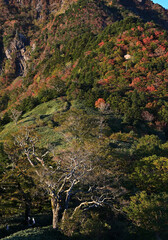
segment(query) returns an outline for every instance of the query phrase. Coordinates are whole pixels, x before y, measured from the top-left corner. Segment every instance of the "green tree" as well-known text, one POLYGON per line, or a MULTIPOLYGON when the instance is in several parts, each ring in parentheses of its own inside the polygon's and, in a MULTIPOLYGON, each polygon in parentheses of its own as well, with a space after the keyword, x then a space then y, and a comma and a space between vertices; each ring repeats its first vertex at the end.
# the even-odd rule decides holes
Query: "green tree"
POLYGON ((0 186, 2 194, 1 195, 1 214, 5 216, 10 216, 14 214, 19 214, 24 212, 25 219, 25 223, 28 223, 28 217, 30 217, 31 211, 33 204, 38 205, 40 198, 45 202, 45 198, 43 194, 42 196, 40 189, 37 195, 37 189, 32 177, 31 176, 31 171, 25 171, 29 166, 25 163, 23 158, 17 159, 17 155, 16 148, 11 141, 11 139, 7 139, 5 145, 5 149, 1 151, 1 155, 3 158, 3 172, 1 173, 0 186))
POLYGON ((166 157, 160 157, 156 155, 154 155, 147 157, 143 158, 137 162, 136 166, 132 174, 131 173, 131 178, 141 190, 144 190, 150 193, 153 192, 157 192, 157 193, 165 191, 166 193, 168 190, 168 177, 167 173, 168 167, 168 158, 166 157))
POLYGON ((134 196, 131 197, 130 200, 129 206, 124 208, 124 210, 127 214, 128 218, 137 226, 150 231, 154 232, 157 240, 161 239, 160 237, 160 233, 167 227, 168 221, 168 196, 166 193, 154 194, 148 195, 145 191, 141 191, 143 192, 138 193, 134 196))
POLYGON ((161 144, 161 142, 158 136, 154 135, 146 135, 140 138, 139 138, 137 142, 135 142, 133 149, 134 150, 134 154, 138 159, 143 157, 152 155, 157 154, 158 156, 161 152, 161 148, 160 150, 161 144))

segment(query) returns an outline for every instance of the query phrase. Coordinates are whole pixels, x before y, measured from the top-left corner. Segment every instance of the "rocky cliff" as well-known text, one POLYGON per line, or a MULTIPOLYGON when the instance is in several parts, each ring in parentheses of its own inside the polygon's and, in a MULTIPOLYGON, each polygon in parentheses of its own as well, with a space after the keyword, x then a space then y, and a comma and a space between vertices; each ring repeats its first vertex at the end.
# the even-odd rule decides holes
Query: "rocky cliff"
POLYGON ((15 36, 12 40, 9 46, 9 47, 6 48, 5 51, 6 58, 8 59, 10 63, 15 63, 15 76, 25 76, 27 73, 27 62, 29 59, 29 54, 26 50, 26 46, 28 45, 28 41, 25 36, 16 32, 15 36))

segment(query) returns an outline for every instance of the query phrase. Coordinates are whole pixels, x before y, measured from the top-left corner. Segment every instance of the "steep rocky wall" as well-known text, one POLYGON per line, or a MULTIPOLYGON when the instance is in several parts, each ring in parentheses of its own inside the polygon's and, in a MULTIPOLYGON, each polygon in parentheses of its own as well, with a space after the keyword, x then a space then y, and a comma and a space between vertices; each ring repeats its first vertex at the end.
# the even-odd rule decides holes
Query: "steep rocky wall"
POLYGON ((3 38, 1 34, 0 35, 0 75, 1 73, 2 65, 1 67, 4 57, 5 57, 3 45, 3 38))
POLYGON ((7 58, 11 64, 14 63, 15 65, 15 76, 25 76, 27 73, 27 62, 29 59, 29 55, 30 55, 26 50, 26 46, 28 43, 28 42, 25 36, 21 34, 17 33, 16 34, 14 38, 11 42, 9 46, 5 50, 6 59, 7 58))

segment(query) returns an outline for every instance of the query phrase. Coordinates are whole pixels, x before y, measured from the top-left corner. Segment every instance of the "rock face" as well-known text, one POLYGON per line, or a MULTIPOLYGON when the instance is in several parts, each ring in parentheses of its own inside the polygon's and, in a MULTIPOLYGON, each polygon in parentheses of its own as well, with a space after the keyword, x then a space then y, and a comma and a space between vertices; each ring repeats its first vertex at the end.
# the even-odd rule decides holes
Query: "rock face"
POLYGON ((27 62, 29 59, 29 53, 26 52, 26 45, 28 45, 28 41, 24 35, 16 33, 15 37, 14 38, 11 42, 8 48, 6 49, 5 50, 5 54, 7 58, 8 59, 12 62, 15 62, 15 68, 16 66, 15 75, 18 76, 25 76, 27 73, 27 62))
POLYGON ((16 0, 18 1, 12 0, 8 0, 8 5, 14 6, 18 8, 19 9, 25 8, 26 7, 32 10, 36 19, 45 19, 45 18, 50 12, 54 11, 58 11, 61 7, 63 3, 63 1, 61 0, 16 0))
POLYGON ((30 10, 31 10, 31 16, 32 16, 37 19, 41 19, 45 20, 47 15, 52 12, 60 12, 60 10, 65 9, 67 9, 71 3, 76 2, 76 0, 0 0, 0 2, 5 1, 6 5, 11 7, 12 6, 21 12, 22 10, 26 8, 30 10))

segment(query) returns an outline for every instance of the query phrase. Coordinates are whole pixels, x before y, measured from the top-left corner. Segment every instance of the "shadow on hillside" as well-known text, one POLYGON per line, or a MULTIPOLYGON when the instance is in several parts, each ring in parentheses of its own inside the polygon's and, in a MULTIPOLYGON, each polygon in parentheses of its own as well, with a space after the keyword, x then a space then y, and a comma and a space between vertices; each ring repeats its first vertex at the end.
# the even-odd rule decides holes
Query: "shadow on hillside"
MULTIPOLYGON (((134 231, 130 231, 130 226, 133 229, 129 223, 124 223, 122 218, 117 218, 115 217, 111 219, 111 227, 105 230, 98 228, 100 227, 95 225, 85 226, 89 229, 93 227, 92 231, 88 231, 88 233, 86 228, 86 233, 82 233, 77 232, 72 236, 68 236, 56 229, 53 229, 51 223, 53 217, 49 214, 40 214, 35 216, 35 218, 37 223, 35 227, 28 227, 22 224, 23 220, 23 217, 14 217, 10 219, 6 219, 4 222, 4 226, 2 228, 2 221, 0 221, 0 239, 7 240, 5 239, 18 240, 136 240, 140 240, 144 239, 153 240, 153 232, 144 231, 143 229, 134 228, 134 231), (7 222, 9 225, 9 231, 6 230, 6 226, 7 222)), ((163 237, 163 240, 168 239, 163 237)))
POLYGON ((155 24, 157 24, 161 26, 165 29, 168 30, 168 20, 164 20, 162 17, 162 14, 153 9, 149 8, 151 9, 142 9, 138 8, 134 2, 132 1, 130 1, 120 0, 121 4, 127 9, 133 12, 133 13, 138 15, 146 22, 153 20, 155 24))
MULTIPOLYGON (((28 229, 32 229, 32 227, 28 227, 28 226, 24 224, 24 217, 22 216, 17 216, 9 218, 1 219, 0 224, 0 239, 6 237, 19 231, 28 230, 28 229), (7 227, 8 225, 9 229, 7 231, 7 227)), ((44 227, 52 224, 52 219, 51 215, 47 214, 38 214, 40 215, 36 215, 35 220, 36 218, 36 227, 44 227)))
MULTIPOLYGON (((23 225, 23 222, 24 218, 22 217, 14 217, 10 219, 6 219, 4 222, 4 226, 0 225, 0 239, 5 239, 8 237, 13 240, 68 240, 110 240, 129 240, 133 240, 132 236, 130 236, 129 231, 125 225, 124 226, 122 222, 114 220, 111 229, 106 229, 105 231, 101 229, 99 229, 99 226, 92 226, 91 225, 91 229, 93 227, 93 231, 90 231, 86 234, 82 234, 78 232, 77 232, 72 236, 74 237, 68 236, 67 236, 63 233, 55 229, 53 229, 51 224, 52 220, 52 216, 50 215, 38 214, 40 215, 35 215, 36 225, 35 227, 30 227, 23 225), (9 225, 9 229, 7 232, 6 227, 7 223, 9 225)), ((90 226, 86 226, 89 230, 90 226)))

